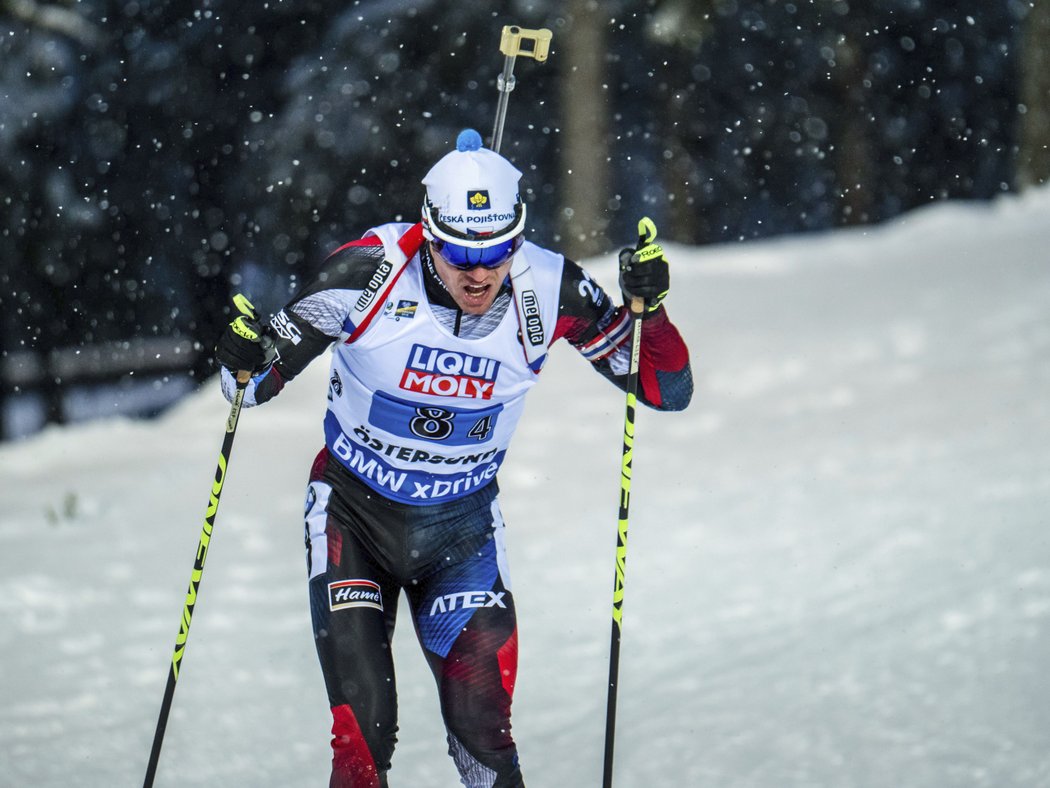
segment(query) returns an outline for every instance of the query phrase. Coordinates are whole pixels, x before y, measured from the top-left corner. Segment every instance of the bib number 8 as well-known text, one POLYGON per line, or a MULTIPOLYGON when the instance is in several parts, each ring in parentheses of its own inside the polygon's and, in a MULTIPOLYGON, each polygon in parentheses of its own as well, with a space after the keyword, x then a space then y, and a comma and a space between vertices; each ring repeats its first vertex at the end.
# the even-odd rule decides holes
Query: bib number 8
POLYGON ((455 416, 453 412, 437 407, 416 407, 416 417, 411 419, 409 427, 413 434, 424 439, 438 441, 447 439, 453 432, 453 420, 455 416))

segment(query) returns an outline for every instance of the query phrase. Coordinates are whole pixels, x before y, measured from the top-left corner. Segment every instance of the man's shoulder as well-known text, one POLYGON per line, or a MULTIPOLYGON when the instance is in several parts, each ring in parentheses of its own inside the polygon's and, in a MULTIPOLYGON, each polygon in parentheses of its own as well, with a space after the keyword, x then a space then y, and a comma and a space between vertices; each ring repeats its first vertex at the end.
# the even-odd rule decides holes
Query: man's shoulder
POLYGON ((357 290, 364 289, 385 257, 385 249, 380 239, 374 236, 367 236, 342 245, 333 251, 325 258, 317 272, 316 283, 326 289, 346 289, 357 290))
POLYGON ((385 259, 393 262, 398 267, 398 260, 404 260, 415 255, 422 241, 422 237, 418 224, 392 223, 372 228, 362 237, 342 245, 329 254, 320 267, 316 278, 318 287, 358 290, 362 290, 375 285, 374 278, 381 269, 385 259))
POLYGON ((556 270, 560 273, 561 267, 567 260, 563 254, 553 251, 531 241, 526 241, 522 246, 522 250, 528 257, 530 264, 556 270))

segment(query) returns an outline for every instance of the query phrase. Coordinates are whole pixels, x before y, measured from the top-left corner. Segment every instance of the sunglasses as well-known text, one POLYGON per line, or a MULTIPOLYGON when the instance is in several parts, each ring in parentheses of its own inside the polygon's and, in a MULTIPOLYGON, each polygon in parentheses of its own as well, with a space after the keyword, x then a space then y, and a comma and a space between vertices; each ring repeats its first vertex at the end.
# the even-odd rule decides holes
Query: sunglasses
POLYGON ((506 241, 490 246, 482 248, 461 245, 436 238, 431 241, 432 248, 452 267, 462 270, 470 270, 479 266, 490 269, 497 268, 509 260, 520 248, 524 241, 524 235, 520 234, 506 241))

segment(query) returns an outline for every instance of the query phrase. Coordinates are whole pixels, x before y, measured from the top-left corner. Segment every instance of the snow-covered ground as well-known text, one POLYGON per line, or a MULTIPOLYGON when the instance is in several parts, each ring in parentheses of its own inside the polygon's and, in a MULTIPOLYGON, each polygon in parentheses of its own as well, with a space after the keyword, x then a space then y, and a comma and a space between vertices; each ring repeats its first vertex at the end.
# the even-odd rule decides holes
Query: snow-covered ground
MULTIPOLYGON (((668 306, 693 352, 698 391, 688 412, 638 414, 618 717, 617 786, 745 787, 1050 786, 1050 190, 980 205, 940 204, 879 228, 723 247, 672 248, 673 286, 668 306)), ((51 430, 0 449, 0 786, 135 786, 142 781, 228 407, 213 384, 155 422, 108 421, 51 430)), ((304 479, 320 440, 326 369, 319 362, 275 402, 242 417, 156 781, 165 786, 321 786, 327 781, 329 716, 308 622, 300 519, 304 479)), ((596 785, 600 782, 623 398, 563 344, 542 375, 501 478, 522 650, 514 720, 526 776, 534 788, 596 785)), ((405 619, 396 640, 402 725, 391 781, 400 788, 455 785, 429 675, 405 619)), ((597 277, 614 289, 612 262, 593 262, 597 277)))

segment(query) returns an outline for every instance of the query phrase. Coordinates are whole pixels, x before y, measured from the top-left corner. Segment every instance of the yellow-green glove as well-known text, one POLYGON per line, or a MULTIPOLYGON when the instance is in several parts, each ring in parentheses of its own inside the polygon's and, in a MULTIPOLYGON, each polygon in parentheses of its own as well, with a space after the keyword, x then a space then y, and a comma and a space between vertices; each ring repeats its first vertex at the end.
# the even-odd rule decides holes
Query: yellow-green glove
POLYGON ((236 294, 233 299, 234 304, 240 314, 229 324, 218 340, 215 350, 215 358, 218 363, 235 374, 239 372, 257 373, 267 369, 273 362, 276 352, 273 339, 260 324, 253 306, 243 294, 236 294))
POLYGON ((646 216, 638 222, 638 242, 635 248, 623 248, 619 254, 619 282, 625 303, 643 318, 653 315, 659 308, 669 289, 669 267, 661 246, 655 242, 657 232, 655 224, 646 216))

